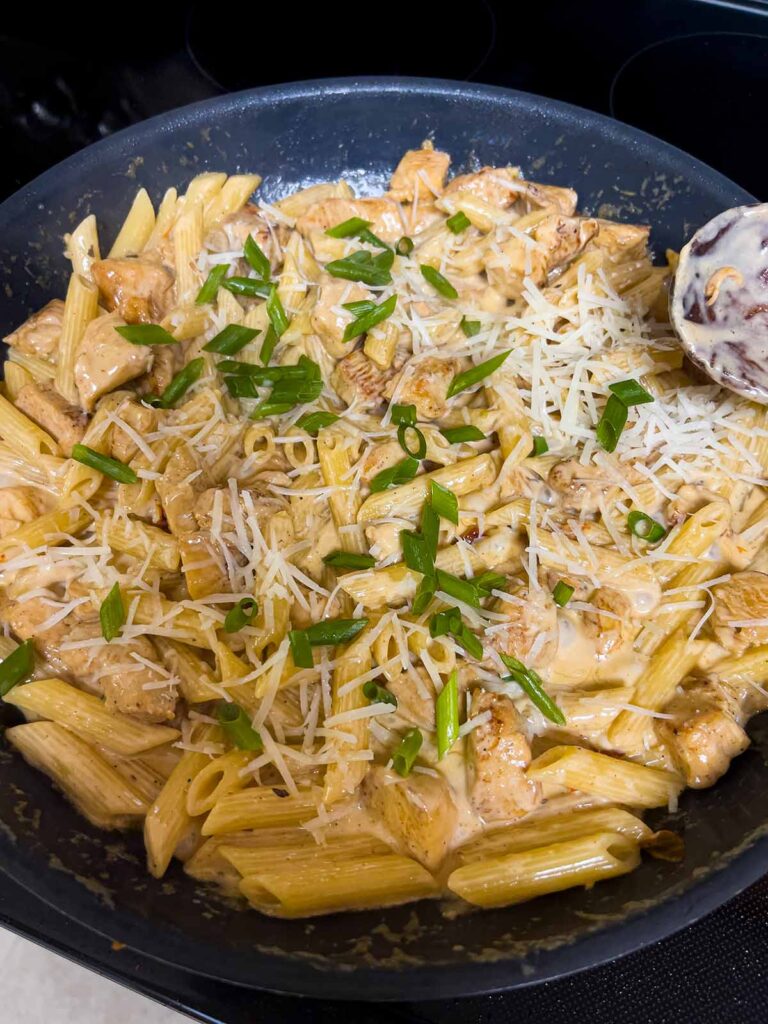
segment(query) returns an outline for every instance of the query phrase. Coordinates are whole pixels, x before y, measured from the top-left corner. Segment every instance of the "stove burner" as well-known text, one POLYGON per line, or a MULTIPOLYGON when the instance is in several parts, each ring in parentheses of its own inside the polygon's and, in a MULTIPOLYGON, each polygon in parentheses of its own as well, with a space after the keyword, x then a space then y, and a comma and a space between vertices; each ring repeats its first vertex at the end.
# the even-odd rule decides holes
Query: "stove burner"
POLYGON ((768 35, 711 31, 662 40, 634 54, 618 72, 611 87, 610 110, 612 115, 673 143, 710 164, 758 196, 766 199, 766 181, 763 162, 757 155, 762 149, 759 141, 763 134, 765 70, 768 66, 768 35), (744 159, 749 152, 755 155, 755 159, 744 159))
POLYGON ((377 29, 362 26, 359 18, 329 13, 329 7, 305 5, 301 12, 302 32, 292 35, 289 49, 280 44, 286 31, 285 10, 279 5, 263 5, 252 28, 233 34, 229 20, 212 18, 209 4, 196 4, 189 14, 187 25, 187 50, 201 72, 223 90, 239 90, 259 85, 327 77, 366 75, 393 75, 469 79, 480 73, 496 42, 495 16, 487 0, 474 0, 470 17, 461 19, 460 31, 454 19, 435 17, 435 9, 427 5, 409 7, 402 21, 389 30, 382 24, 380 39, 376 39, 377 29))

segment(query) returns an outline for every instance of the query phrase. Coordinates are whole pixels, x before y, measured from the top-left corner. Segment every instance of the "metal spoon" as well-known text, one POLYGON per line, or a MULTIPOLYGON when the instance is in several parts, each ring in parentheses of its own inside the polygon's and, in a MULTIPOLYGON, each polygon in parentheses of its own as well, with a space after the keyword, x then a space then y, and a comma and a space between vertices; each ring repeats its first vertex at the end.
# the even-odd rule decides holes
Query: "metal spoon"
POLYGON ((767 203, 726 210, 699 229, 682 249, 670 299, 670 318, 684 350, 691 360, 719 384, 757 402, 768 404, 768 207, 767 203))

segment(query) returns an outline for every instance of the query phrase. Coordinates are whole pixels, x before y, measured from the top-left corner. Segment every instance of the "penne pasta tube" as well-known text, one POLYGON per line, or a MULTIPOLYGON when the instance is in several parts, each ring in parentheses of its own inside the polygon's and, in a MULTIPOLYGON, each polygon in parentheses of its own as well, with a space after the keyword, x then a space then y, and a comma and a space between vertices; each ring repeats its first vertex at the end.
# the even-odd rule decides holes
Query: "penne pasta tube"
POLYGON ((205 836, 222 834, 248 829, 279 828, 298 825, 316 816, 321 791, 315 789, 300 791, 299 796, 279 795, 269 787, 250 787, 240 792, 227 795, 214 806, 205 821, 202 831, 205 836))
MULTIPOLYGON (((349 488, 352 477, 352 462, 350 458, 349 435, 340 430, 329 427, 319 431, 316 444, 318 459, 326 486, 335 488, 328 498, 332 515, 337 528, 356 524, 360 503, 359 493, 356 488, 349 488)), ((345 531, 339 534, 341 545, 344 550, 357 553, 364 553, 367 547, 362 529, 359 525, 355 531, 345 531)))
POLYGON ((186 806, 188 814, 193 817, 208 813, 218 801, 228 794, 241 790, 251 782, 250 777, 243 771, 254 757, 253 751, 232 750, 207 763, 191 782, 187 794, 186 806))
POLYGON ((242 877, 272 871, 285 865, 305 863, 310 865, 319 857, 329 857, 339 862, 372 856, 386 855, 393 851, 376 836, 353 833, 348 835, 330 836, 321 844, 305 829, 278 831, 265 830, 251 834, 252 838, 247 844, 243 839, 236 845, 229 845, 225 838, 219 849, 222 857, 233 865, 242 877))
POLYGON ((48 544, 54 544, 66 535, 76 535, 84 530, 92 521, 90 514, 80 507, 59 509, 41 516, 35 521, 21 526, 12 533, 0 539, 0 564, 6 557, 6 552, 13 548, 25 546, 35 548, 48 544))
POLYGON ((105 513, 100 520, 100 525, 104 532, 107 544, 114 550, 129 554, 148 566, 168 572, 176 572, 180 563, 179 544, 172 535, 161 529, 141 521, 124 518, 116 518, 115 514, 105 513))
POLYGON ((261 176, 256 174, 242 174, 229 176, 219 191, 209 199, 205 207, 204 216, 204 229, 206 234, 226 217, 240 210, 260 185, 262 180, 261 176))
POLYGON ((331 712, 330 717, 343 732, 354 737, 351 741, 339 739, 335 743, 339 752, 339 760, 328 765, 325 776, 323 802, 328 806, 355 792, 367 772, 368 762, 346 760, 346 756, 352 751, 364 749, 367 745, 369 723, 366 718, 354 718, 354 711, 366 705, 368 701, 363 692, 362 683, 348 690, 347 684, 370 671, 373 663, 369 637, 370 625, 360 633, 352 644, 343 651, 333 672, 332 683, 331 712))
POLYGON ((61 455, 61 450, 57 442, 4 397, 0 395, 0 435, 10 447, 26 460, 33 464, 45 455, 61 455))
POLYGON ((176 271, 176 293, 178 305, 192 304, 202 284, 202 279, 197 267, 197 259, 203 243, 203 211, 201 203, 191 202, 187 199, 173 229, 174 263, 176 271))
POLYGON ((177 192, 175 188, 169 188, 164 194, 159 206, 152 231, 144 246, 144 251, 150 251, 160 245, 166 238, 170 232, 176 217, 177 197, 177 192))
POLYGON ((74 371, 77 354, 87 326, 98 314, 98 290, 92 283, 88 283, 79 273, 75 272, 71 276, 66 296, 55 381, 56 389, 71 405, 79 406, 79 395, 75 382, 74 371))
POLYGON ((138 191, 130 210, 109 252, 109 258, 122 258, 140 253, 144 249, 152 234, 156 221, 154 209, 150 198, 146 190, 142 188, 138 191))
POLYGON ((71 234, 65 236, 66 254, 72 265, 73 274, 81 276, 86 284, 93 284, 91 268, 94 261, 99 261, 101 257, 96 217, 92 214, 85 217, 76 227, 71 234))
POLYGON ((634 807, 654 807, 667 805, 676 797, 682 787, 679 777, 669 772, 645 766, 576 746, 555 746, 536 758, 527 769, 527 777, 543 783, 549 783, 595 795, 634 807))

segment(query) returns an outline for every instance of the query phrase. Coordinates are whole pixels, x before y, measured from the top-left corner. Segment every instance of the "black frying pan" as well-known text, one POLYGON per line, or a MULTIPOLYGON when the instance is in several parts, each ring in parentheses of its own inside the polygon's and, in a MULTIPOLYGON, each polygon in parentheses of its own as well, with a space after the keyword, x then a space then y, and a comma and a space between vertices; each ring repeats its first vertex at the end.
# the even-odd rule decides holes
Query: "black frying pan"
MULTIPOLYGON (((768 870, 767 715, 752 724, 753 745, 715 789, 686 794, 676 815, 657 814, 656 823, 683 833, 688 853, 680 865, 647 860, 637 872, 586 891, 573 890, 516 907, 444 920, 436 903, 285 923, 234 909, 174 867, 161 883, 146 875, 140 836, 100 832, 87 826, 41 775, 2 745, 0 752, 0 864, 8 874, 61 911, 109 937, 188 970, 238 984, 300 994, 359 999, 409 999, 446 997, 522 986, 610 960, 675 931, 727 900, 768 870)), ((89 211, 97 213, 104 238, 113 236, 138 186, 146 186, 154 197, 205 169, 254 170, 264 174, 263 195, 272 200, 305 184, 343 176, 363 189, 384 186, 401 152, 431 136, 464 169, 478 163, 521 164, 528 177, 576 187, 587 212, 652 224, 655 250, 680 246, 691 231, 724 208, 754 201, 748 194, 706 166, 654 138, 603 117, 561 103, 495 88, 425 80, 321 81, 256 90, 205 102, 146 122, 87 149, 46 173, 0 206, 0 328, 5 333, 53 295, 63 295, 67 273, 60 236, 89 211)), ((10 724, 13 712, 3 708, 0 721, 10 724)))

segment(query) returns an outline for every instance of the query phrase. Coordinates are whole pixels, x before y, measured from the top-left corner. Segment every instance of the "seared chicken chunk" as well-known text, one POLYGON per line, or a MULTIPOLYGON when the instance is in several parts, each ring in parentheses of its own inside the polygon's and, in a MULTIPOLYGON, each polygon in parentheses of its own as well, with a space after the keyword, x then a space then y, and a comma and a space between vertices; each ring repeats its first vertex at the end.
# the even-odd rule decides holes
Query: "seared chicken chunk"
MULTIPOLYGON (((155 429, 157 421, 157 414, 155 410, 134 400, 125 399, 116 411, 118 418, 139 435, 143 437, 150 433, 155 429)), ((110 434, 110 454, 115 458, 125 463, 129 463, 138 455, 139 449, 134 439, 118 424, 114 424, 110 434)))
POLYGON ((413 359, 406 363, 399 375, 390 380, 384 388, 384 396, 390 400, 396 393, 398 404, 415 404, 418 420, 426 420, 437 419, 444 415, 448 406, 447 394, 450 383, 459 370, 460 362, 455 359, 442 359, 430 356, 413 359))
POLYGON ((56 391, 52 383, 46 384, 31 382, 20 389, 15 401, 16 406, 56 440, 64 454, 70 456, 74 444, 81 443, 87 422, 87 416, 78 408, 72 405, 56 391))
POLYGON ((631 623, 633 615, 633 606, 628 597, 618 589, 602 587, 595 591, 591 598, 591 603, 600 611, 588 612, 584 615, 585 633, 594 640, 596 655, 601 659, 614 652, 631 638, 631 623))
POLYGON ((599 228, 590 242, 589 249, 595 248, 604 251, 612 262, 622 261, 639 258, 645 255, 650 231, 650 227, 599 220, 595 222, 599 228))
POLYGON ((546 217, 533 228, 529 236, 530 241, 514 236, 501 245, 501 254, 491 249, 485 259, 485 266, 489 280, 495 289, 511 299, 521 294, 524 278, 531 278, 537 286, 544 284, 550 272, 566 263, 580 253, 597 232, 597 221, 566 217, 559 214, 553 214, 546 217))
POLYGON ((425 668, 417 666, 410 672, 404 672, 387 682, 387 688, 394 694, 398 702, 397 713, 406 723, 431 731, 435 730, 435 702, 436 696, 435 685, 425 668))
POLYGON ((548 484, 555 491, 565 510, 583 513, 591 513, 598 510, 602 496, 612 485, 612 481, 603 470, 596 466, 581 464, 578 459, 570 459, 554 464, 548 475, 548 484))
POLYGON ((230 252, 242 250, 249 236, 256 242, 270 261, 273 271, 278 269, 282 262, 282 245, 287 239, 288 229, 282 224, 271 226, 256 205, 247 203, 240 209, 224 218, 209 234, 205 242, 206 248, 213 252, 230 252))
POLYGON ((152 365, 153 355, 151 347, 133 344, 124 339, 114 328, 126 323, 119 314, 111 313, 92 320, 86 328, 78 353, 75 365, 75 380, 83 408, 88 412, 92 411, 98 399, 105 394, 148 371, 152 365))
POLYGON ((383 241, 393 244, 404 234, 404 227, 397 203, 392 199, 383 197, 356 199, 332 198, 323 200, 313 205, 296 220, 296 228, 302 235, 307 236, 314 231, 326 231, 354 217, 359 217, 370 222, 370 230, 383 241))
POLYGON ((500 602, 500 608, 508 617, 508 625, 494 632, 492 642, 493 647, 499 652, 515 658, 533 668, 541 668, 551 663, 557 653, 559 640, 557 621, 557 608, 551 595, 542 590, 532 590, 522 587, 509 592, 514 601, 500 602))
POLYGON ((768 619, 768 574, 754 571, 733 573, 730 579, 714 587, 712 591, 715 606, 711 621, 718 641, 730 650, 739 653, 751 646, 768 642, 768 627, 760 625, 739 625, 739 623, 768 619))
POLYGON ((355 319, 353 313, 343 308, 343 304, 373 299, 372 293, 359 283, 346 281, 326 276, 318 290, 315 304, 310 319, 312 329, 321 339, 327 352, 335 358, 341 358, 349 353, 355 341, 343 341, 346 327, 355 319))
POLYGON ((44 493, 32 487, 18 486, 0 488, 0 537, 6 537, 24 524, 32 522, 49 510, 50 502, 44 493))
POLYGON ((385 371, 379 370, 360 348, 341 359, 332 373, 331 383, 339 397, 349 405, 355 404, 357 408, 365 410, 373 409, 385 402, 385 387, 394 374, 393 370, 385 371))
POLYGON ((521 719, 512 701, 503 694, 495 694, 480 688, 472 693, 471 717, 490 711, 491 718, 471 731, 467 737, 467 772, 472 804, 477 813, 487 822, 512 821, 532 811, 542 801, 541 785, 527 777, 525 771, 531 759, 530 747, 521 728, 521 719))
POLYGON ((43 359, 53 363, 57 362, 57 355, 61 337, 64 308, 64 301, 55 298, 34 314, 22 325, 5 337, 5 342, 11 347, 25 354, 43 359))
POLYGON ((172 300, 173 277, 164 266, 138 258, 96 260, 92 266, 93 277, 103 296, 109 310, 118 312, 128 324, 158 322, 167 311, 172 300))
POLYGON ((400 202, 413 202, 415 198, 428 201, 442 192, 450 161, 450 155, 430 147, 426 147, 418 150, 410 150, 406 152, 392 175, 389 196, 400 202))
POLYGON ((510 167, 495 168, 485 167, 477 172, 456 176, 449 182, 444 191, 445 196, 455 195, 461 192, 468 192, 483 201, 497 207, 506 208, 516 201, 520 194, 523 182, 520 178, 518 168, 510 167))

